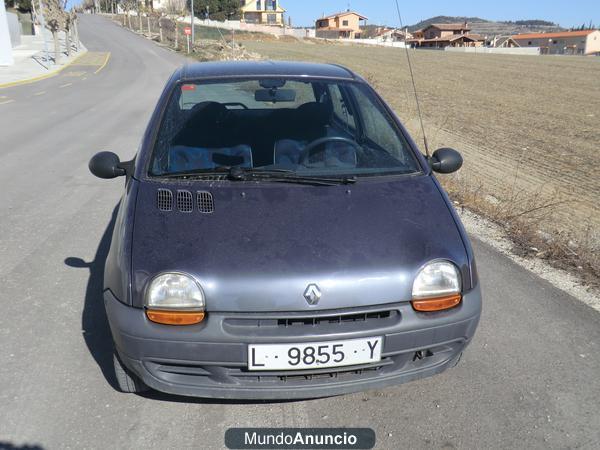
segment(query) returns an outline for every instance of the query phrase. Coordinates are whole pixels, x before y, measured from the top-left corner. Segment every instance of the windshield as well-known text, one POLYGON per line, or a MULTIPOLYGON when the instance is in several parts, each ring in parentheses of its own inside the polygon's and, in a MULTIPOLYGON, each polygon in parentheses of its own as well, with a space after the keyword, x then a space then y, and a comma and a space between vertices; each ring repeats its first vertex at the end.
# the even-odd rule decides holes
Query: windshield
POLYGON ((197 82, 181 84, 172 95, 161 122, 151 161, 150 176, 166 176, 185 173, 207 173, 234 167, 249 170, 263 170, 282 169, 301 176, 366 176, 414 173, 420 169, 412 152, 397 126, 368 87, 356 82, 291 79, 273 79, 229 80, 214 82, 197 82))

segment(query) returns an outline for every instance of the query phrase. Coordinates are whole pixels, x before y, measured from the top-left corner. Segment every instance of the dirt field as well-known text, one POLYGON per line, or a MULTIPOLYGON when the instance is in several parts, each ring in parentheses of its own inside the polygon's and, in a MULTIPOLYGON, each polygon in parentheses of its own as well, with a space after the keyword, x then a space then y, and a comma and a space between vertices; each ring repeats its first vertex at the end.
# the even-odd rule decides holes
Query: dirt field
MULTIPOLYGON (((449 145, 462 152, 466 165, 454 179, 445 180, 451 190, 463 189, 475 192, 494 208, 500 207, 508 214, 537 215, 542 229, 558 233, 576 248, 582 243, 597 251, 600 240, 600 64, 600 57, 545 57, 461 54, 427 50, 410 52, 431 149, 449 145)), ((296 42, 244 42, 249 49, 271 59, 305 60, 339 63, 349 67, 370 81, 396 111, 422 148, 422 139, 416 120, 416 111, 404 50, 354 45, 324 45, 296 42)))

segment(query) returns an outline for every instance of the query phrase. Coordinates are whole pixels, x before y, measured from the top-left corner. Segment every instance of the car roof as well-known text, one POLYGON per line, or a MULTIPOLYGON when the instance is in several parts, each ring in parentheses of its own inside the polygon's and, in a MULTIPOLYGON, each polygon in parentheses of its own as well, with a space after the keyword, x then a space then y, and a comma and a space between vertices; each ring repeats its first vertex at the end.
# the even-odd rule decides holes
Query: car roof
POLYGON ((358 78, 354 73, 345 67, 333 64, 328 64, 286 61, 221 61, 217 62, 205 62, 188 64, 179 69, 178 78, 183 81, 206 78, 219 78, 255 76, 264 77, 277 76, 342 79, 349 80, 357 80, 358 78))

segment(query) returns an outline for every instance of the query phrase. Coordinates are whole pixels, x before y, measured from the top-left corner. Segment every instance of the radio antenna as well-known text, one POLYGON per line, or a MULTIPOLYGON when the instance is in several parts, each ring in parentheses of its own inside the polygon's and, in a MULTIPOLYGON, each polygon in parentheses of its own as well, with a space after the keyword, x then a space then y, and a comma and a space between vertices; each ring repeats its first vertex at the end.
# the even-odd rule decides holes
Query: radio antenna
MULTIPOLYGON (((422 133, 425 150, 427 158, 431 157, 430 156, 427 139, 424 127, 422 115, 414 77, 408 46, 406 44, 406 33, 405 35, 404 46, 405 48, 407 61, 411 79, 419 120, 422 133)), ((405 29, 403 23, 398 0, 395 0, 395 3, 401 29, 405 29)))

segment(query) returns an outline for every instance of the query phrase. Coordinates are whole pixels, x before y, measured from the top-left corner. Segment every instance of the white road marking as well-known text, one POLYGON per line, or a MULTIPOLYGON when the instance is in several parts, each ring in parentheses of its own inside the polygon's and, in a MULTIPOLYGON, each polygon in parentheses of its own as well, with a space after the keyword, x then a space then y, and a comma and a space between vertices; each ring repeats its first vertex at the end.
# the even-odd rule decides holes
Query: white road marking
POLYGON ((74 83, 67 83, 58 87, 61 88, 67 87, 73 84, 74 83))
POLYGON ((10 100, 1 101, 0 104, 1 105, 11 103, 16 101, 12 99, 8 99, 10 100))
POLYGON ((42 95, 46 93, 46 91, 40 91, 42 92, 38 92, 32 95, 37 96, 42 95))

